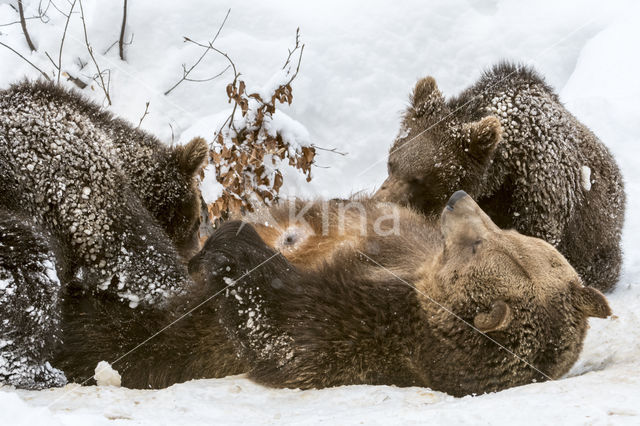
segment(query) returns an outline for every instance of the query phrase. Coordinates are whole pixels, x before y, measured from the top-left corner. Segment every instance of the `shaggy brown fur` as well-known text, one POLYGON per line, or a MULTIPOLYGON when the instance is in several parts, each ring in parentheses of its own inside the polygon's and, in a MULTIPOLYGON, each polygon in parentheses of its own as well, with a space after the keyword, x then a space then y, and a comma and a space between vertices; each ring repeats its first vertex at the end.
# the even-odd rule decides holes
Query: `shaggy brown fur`
MULTIPOLYGON (((345 220, 346 237, 335 238, 335 232, 323 241, 298 232, 303 226, 273 219, 287 217, 280 207, 271 211, 272 231, 237 221, 225 223, 208 241, 189 266, 197 281, 215 291, 224 291, 216 313, 233 345, 250 367, 249 376, 256 381, 273 387, 312 388, 354 384, 384 384, 426 386, 455 395, 489 392, 560 376, 567 372, 580 354, 589 316, 606 317, 611 313, 604 296, 595 289, 583 286, 578 275, 558 251, 542 240, 499 229, 468 195, 460 191, 452 197, 438 222, 394 205, 364 201, 365 229, 371 232, 377 220, 382 233, 394 229, 391 217, 399 217, 397 233, 383 236, 372 233, 361 234, 358 221, 345 220), (292 243, 288 255, 295 265, 264 242, 260 233, 273 244, 292 243), (301 252, 320 242, 323 247, 315 253, 325 261, 313 261, 301 252), (234 284, 227 278, 247 275, 234 284)), ((324 208, 319 202, 299 215, 314 229, 322 226, 319 212, 326 209, 331 217, 340 209, 337 201, 324 208)), ((334 216, 327 223, 341 223, 334 216)), ((265 224, 261 215, 256 223, 265 224)))
POLYGON ((432 77, 423 78, 416 84, 410 104, 404 116, 400 132, 389 153, 388 178, 377 193, 378 199, 409 205, 427 214, 437 214, 453 191, 464 188, 501 228, 514 228, 523 234, 541 238, 555 246, 577 270, 586 284, 604 291, 611 289, 617 281, 621 264, 620 240, 625 208, 625 197, 620 170, 608 150, 592 132, 565 109, 554 92, 537 73, 526 67, 501 63, 488 72, 475 84, 457 97, 445 101, 432 77))
POLYGON ((173 298, 163 310, 140 308, 133 310, 113 297, 95 297, 78 286, 71 284, 66 287, 63 299, 62 316, 62 343, 55 352, 51 364, 63 371, 69 381, 82 383, 93 377, 95 366, 102 360, 111 361, 122 377, 122 385, 129 388, 164 388, 174 384, 200 378, 214 378, 243 373, 248 370, 244 360, 237 355, 234 347, 217 321, 216 298, 202 304, 212 293, 206 288, 195 287, 186 295, 173 298), (186 314, 201 303, 202 305, 191 313, 186 314))
MULTIPOLYGON (((104 324, 133 324, 148 317, 147 310, 164 311, 165 320, 173 315, 165 310, 172 298, 190 292, 193 284, 179 259, 178 252, 188 259, 197 248, 201 206, 195 176, 207 157, 207 146, 204 140, 197 138, 184 147, 168 148, 154 137, 135 128, 86 101, 78 94, 48 83, 23 83, 0 92, 0 256, 0 382, 28 388, 37 388, 63 385, 66 381, 63 373, 49 364, 53 356, 70 371, 83 370, 94 358, 75 357, 77 365, 60 355, 60 348, 71 357, 111 345, 122 349, 127 344, 118 328, 106 329, 104 324), (103 314, 98 310, 84 310, 87 304, 105 306, 103 314), (96 336, 90 335, 91 323, 103 328, 96 336), (80 291, 68 291, 73 284, 80 291), (94 347, 86 347, 93 339, 94 347)), ((148 336, 141 327, 140 334, 132 334, 129 339, 142 340, 148 336)))

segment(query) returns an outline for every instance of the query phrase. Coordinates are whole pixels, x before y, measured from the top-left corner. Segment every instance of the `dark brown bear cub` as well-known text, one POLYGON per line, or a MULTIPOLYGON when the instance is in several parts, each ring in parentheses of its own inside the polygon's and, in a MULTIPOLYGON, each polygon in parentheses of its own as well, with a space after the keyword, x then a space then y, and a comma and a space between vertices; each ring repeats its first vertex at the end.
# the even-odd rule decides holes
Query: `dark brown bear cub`
POLYGON ((456 97, 445 100, 432 77, 424 78, 416 84, 410 105, 404 116, 400 132, 389 153, 388 166, 389 177, 378 192, 378 199, 399 202, 430 214, 439 212, 453 190, 463 189, 475 198, 483 209, 501 228, 514 228, 526 235, 542 238, 556 247, 576 269, 586 284, 604 291, 611 289, 617 281, 621 265, 620 239, 625 209, 625 196, 620 171, 609 151, 595 135, 563 106, 554 92, 535 71, 523 66, 500 64, 484 74, 479 81, 456 97))
POLYGON ((437 221, 392 204, 362 201, 366 233, 358 214, 350 211, 344 219, 333 217, 340 209, 335 201, 327 209, 318 202, 300 213, 306 225, 277 220, 288 216, 273 208, 269 225, 256 217, 257 228, 240 221, 226 223, 209 239, 200 253, 190 261, 190 270, 198 282, 220 293, 217 315, 227 335, 249 367, 249 377, 268 386, 306 389, 355 384, 420 385, 459 396, 495 391, 532 382, 558 378, 569 370, 581 351, 589 316, 605 318, 611 312, 601 292, 583 286, 577 273, 556 249, 542 240, 499 229, 468 195, 461 191, 453 195, 437 221), (311 237, 314 247, 324 245, 319 263, 307 258, 295 265, 263 241, 261 234, 275 242, 278 249, 289 247, 288 258, 302 260, 297 252, 311 237), (321 212, 330 215, 326 223, 343 225, 345 238, 328 237, 323 242, 307 230, 324 226, 321 212), (398 219, 380 222, 380 217, 398 219))
MULTIPOLYGON (((179 255, 188 258, 198 247, 197 232, 200 220, 200 198, 195 176, 209 153, 203 139, 196 139, 184 147, 168 148, 152 136, 133 127, 86 101, 78 94, 47 83, 22 83, 0 93, 0 383, 32 388, 63 385, 66 381, 64 373, 86 370, 87 364, 100 361, 79 355, 109 344, 116 348, 124 343, 117 329, 104 329, 100 336, 88 336, 91 323, 130 324, 144 319, 148 312, 165 310, 172 298, 191 292, 193 284, 179 255), (105 304, 103 311, 83 311, 86 304, 92 302, 105 304)), ((150 335, 143 328, 140 334, 129 339, 142 340, 150 335)))

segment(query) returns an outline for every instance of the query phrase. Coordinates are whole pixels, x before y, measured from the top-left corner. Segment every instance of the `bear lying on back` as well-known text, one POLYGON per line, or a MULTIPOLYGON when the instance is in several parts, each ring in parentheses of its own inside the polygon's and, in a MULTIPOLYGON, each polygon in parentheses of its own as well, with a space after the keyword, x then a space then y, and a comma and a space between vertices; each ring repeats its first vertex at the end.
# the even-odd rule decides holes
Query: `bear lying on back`
POLYGON ((440 212, 449 194, 462 188, 476 199, 483 210, 502 228, 514 228, 526 235, 542 238, 556 247, 576 269, 586 284, 604 291, 611 289, 617 281, 621 265, 620 239, 625 209, 625 197, 622 178, 617 164, 607 149, 596 136, 564 107, 554 92, 537 73, 526 67, 501 63, 485 74, 479 81, 456 97, 445 101, 433 78, 423 78, 416 84, 409 108, 405 113, 400 132, 389 153, 388 166, 389 176, 377 194, 378 199, 403 203, 429 214, 440 212))
POLYGON ((216 314, 226 334, 248 366, 250 378, 270 386, 308 389, 357 384, 382 384, 404 386, 423 386, 455 395, 489 392, 532 382, 558 378, 569 370, 581 351, 589 316, 605 318, 611 311, 600 291, 583 286, 578 275, 558 251, 542 240, 499 229, 468 195, 461 191, 451 197, 438 222, 398 206, 363 200, 360 208, 341 210, 338 202, 318 203, 290 215, 285 207, 274 207, 268 215, 248 217, 256 227, 240 221, 224 223, 190 262, 190 271, 198 282, 220 293, 216 314), (299 214, 302 224, 289 220, 299 214), (335 226, 343 227, 344 233, 335 233, 335 226))

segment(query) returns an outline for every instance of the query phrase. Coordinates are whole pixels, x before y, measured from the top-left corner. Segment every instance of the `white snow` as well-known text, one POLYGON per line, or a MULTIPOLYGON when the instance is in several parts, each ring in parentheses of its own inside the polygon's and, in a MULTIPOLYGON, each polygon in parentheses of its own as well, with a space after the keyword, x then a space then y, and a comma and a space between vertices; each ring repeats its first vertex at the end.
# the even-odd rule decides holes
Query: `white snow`
MULTIPOLYGON (((229 113, 225 89, 231 74, 207 83, 182 82, 168 97, 162 94, 182 76, 181 64, 192 65, 202 50, 181 40, 185 35, 199 41, 211 40, 229 6, 233 11, 216 44, 233 58, 249 87, 267 87, 283 63, 299 25, 305 48, 300 73, 293 84, 293 104, 278 109, 302 127, 291 128, 316 145, 350 153, 346 156, 318 150, 318 165, 311 184, 296 172, 286 172, 283 193, 333 197, 376 188, 385 179, 387 150, 399 130, 399 115, 417 78, 432 74, 445 95, 454 95, 477 79, 482 70, 503 57, 531 64, 547 77, 571 112, 587 125, 608 145, 623 169, 628 199, 623 241, 625 261, 620 282, 608 298, 616 317, 605 320, 593 319, 581 358, 566 379, 509 389, 500 393, 457 399, 428 389, 360 386, 310 391, 265 389, 241 377, 194 381, 157 391, 75 386, 36 392, 0 388, 0 424, 24 425, 276 423, 401 424, 532 424, 636 424, 640 423, 640 245, 636 237, 640 233, 640 153, 636 147, 640 134, 640 57, 636 51, 640 40, 640 5, 632 1, 568 1, 446 0, 389 2, 327 0, 323 2, 282 1, 241 3, 229 1, 194 0, 189 2, 141 0, 129 3, 127 38, 134 32, 133 44, 126 47, 127 63, 117 59, 117 47, 102 53, 119 37, 122 2, 83 1, 89 33, 100 65, 111 69, 112 111, 137 125, 149 100, 149 112, 141 126, 168 142, 185 143, 195 136, 212 137, 212 131, 229 113)), ((46 50, 56 59, 65 18, 51 8, 49 23, 28 20, 31 36, 40 52, 46 50)), ((93 72, 90 64, 80 71, 77 59, 88 62, 78 17, 74 15, 65 44, 62 67, 86 81, 93 72)), ((11 52, 0 46, 0 87, 39 73, 11 52)), ((0 27, 0 41, 13 47, 48 72, 54 67, 42 54, 30 54, 18 25, 0 27)), ((204 80, 227 66, 223 58, 210 53, 192 76, 204 80)), ((0 1, 0 24, 16 21, 16 14, 7 1, 0 1)), ((99 102, 104 99, 95 83, 84 91, 99 102)), ((216 194, 215 179, 204 180, 203 190, 216 194)), ((24 1, 28 17, 35 13, 38 1, 24 1)), ((55 4, 67 10, 66 1, 55 4)))
POLYGON ((200 185, 201 192, 205 203, 209 204, 214 202, 221 196, 224 189, 223 185, 219 183, 216 179, 215 168, 212 164, 208 164, 204 170, 204 178, 200 185))
POLYGON ((0 279, 0 290, 4 291, 5 290, 11 285, 12 285, 14 281, 13 280, 12 278, 9 278, 5 279, 0 279))
POLYGON ((98 386, 108 386, 121 387, 121 377, 117 370, 113 369, 113 367, 108 362, 104 361, 100 361, 96 366, 95 371, 94 378, 98 386))
POLYGON ((591 171, 590 167, 586 166, 582 166, 580 170, 581 178, 581 182, 582 188, 586 191, 590 191, 592 182, 591 181, 591 171))

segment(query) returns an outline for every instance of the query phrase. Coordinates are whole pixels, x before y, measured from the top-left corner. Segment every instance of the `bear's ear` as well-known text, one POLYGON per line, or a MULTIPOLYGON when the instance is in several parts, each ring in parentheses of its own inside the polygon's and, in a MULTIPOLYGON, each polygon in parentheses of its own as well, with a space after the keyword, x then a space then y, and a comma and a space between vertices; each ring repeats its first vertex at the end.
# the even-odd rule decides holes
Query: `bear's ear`
POLYGON ((411 103, 416 114, 416 115, 421 116, 427 114, 431 115, 440 111, 444 106, 444 98, 439 90, 433 77, 428 76, 419 80, 414 87, 411 97, 411 103))
POLYGON ((469 124, 469 150, 472 155, 481 156, 483 157, 493 152, 501 139, 502 129, 499 119, 494 116, 488 116, 479 121, 469 124))
POLYGON ((483 333, 488 333, 488 332, 505 330, 511 322, 513 316, 511 309, 507 303, 503 301, 495 301, 490 312, 477 314, 474 320, 474 326, 483 333))
POLYGON ((199 136, 190 141, 187 145, 176 148, 177 160, 181 171, 188 176, 192 176, 197 172, 207 159, 208 153, 208 146, 205 140, 199 136))
POLYGON ((606 318, 612 314, 612 312, 604 295, 595 288, 582 286, 581 284, 573 284, 574 301, 575 305, 588 317, 606 318))

